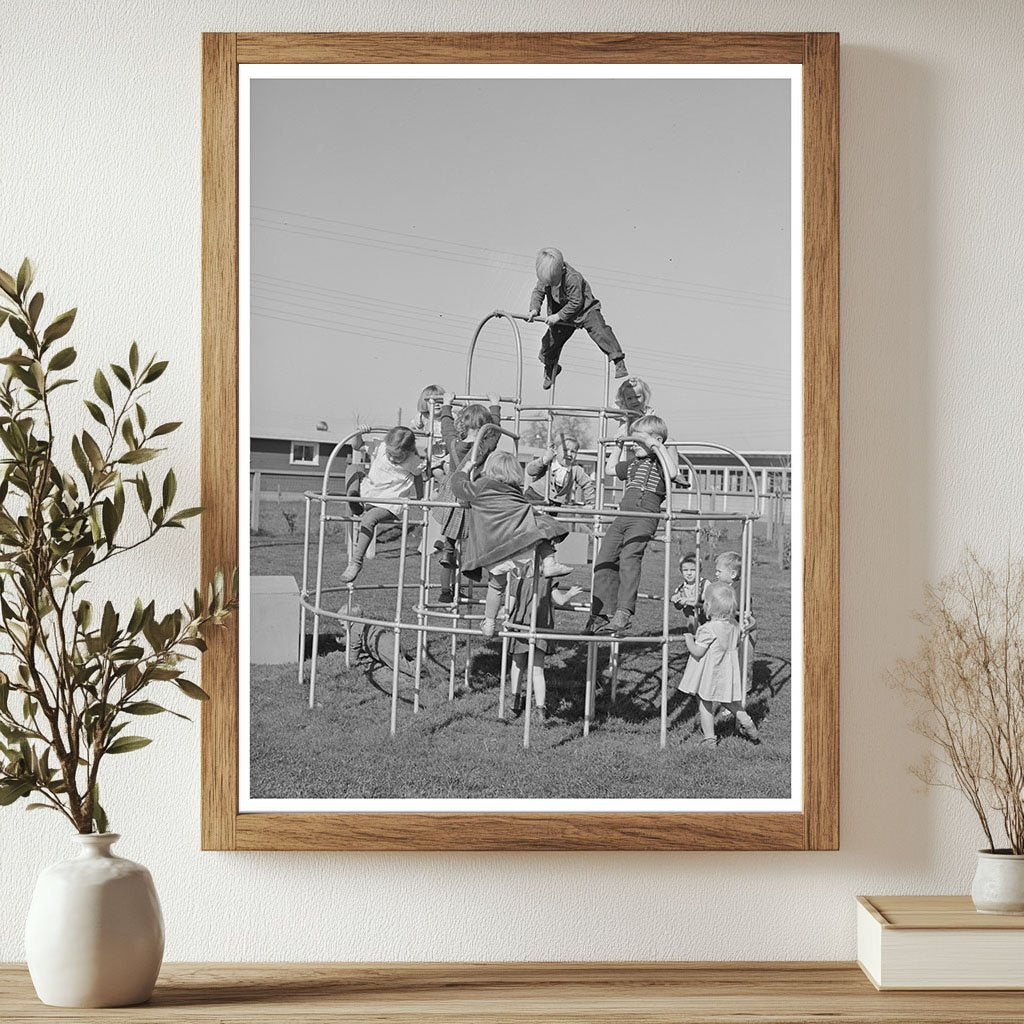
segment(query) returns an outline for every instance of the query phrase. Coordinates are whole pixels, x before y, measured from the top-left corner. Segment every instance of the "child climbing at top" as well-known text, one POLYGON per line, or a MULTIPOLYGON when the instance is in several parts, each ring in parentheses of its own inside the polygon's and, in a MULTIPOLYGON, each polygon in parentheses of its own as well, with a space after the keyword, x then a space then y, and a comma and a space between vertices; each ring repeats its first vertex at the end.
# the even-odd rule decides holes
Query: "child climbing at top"
POLYGON ((690 656, 678 687, 680 692, 697 695, 699 702, 699 720, 703 737, 702 746, 714 747, 718 744, 715 729, 715 706, 720 705, 735 714, 737 730, 751 742, 758 742, 759 736, 755 723, 743 707, 744 685, 738 654, 739 643, 745 632, 737 623, 738 603, 735 591, 731 584, 722 580, 708 583, 704 600, 704 610, 708 621, 699 626, 695 635, 683 634, 690 656))
MULTIPOLYGON (((438 487, 437 500, 453 501, 452 481, 455 471, 468 467, 468 460, 480 430, 487 424, 497 424, 500 428, 501 413, 498 394, 488 394, 490 408, 475 403, 464 407, 456 420, 453 413, 454 393, 444 392, 440 415, 440 430, 448 454, 449 472, 438 487)), ((439 560, 442 569, 439 602, 446 605, 454 600, 455 571, 458 566, 457 545, 464 533, 465 511, 462 507, 434 509, 435 520, 441 524, 443 537, 439 560)), ((489 442, 495 448, 500 434, 495 433, 489 442)))
MULTIPOLYGON (((639 589, 643 556, 659 525, 659 519, 652 516, 616 516, 608 527, 596 559, 590 616, 584 628, 586 634, 609 632, 620 635, 629 632, 639 589)), ((659 513, 667 495, 667 488, 659 453, 663 455, 668 469, 669 485, 679 477, 679 465, 674 449, 666 446, 668 434, 666 423, 658 416, 646 415, 634 422, 631 433, 644 442, 646 447, 633 452, 626 452, 616 467, 616 475, 627 482, 618 511, 659 513)))
POLYGON ((565 262, 562 254, 557 248, 545 247, 538 251, 535 262, 537 283, 531 295, 529 317, 531 321, 539 316, 543 301, 547 303, 546 330, 542 340, 539 358, 544 365, 543 389, 549 390, 561 368, 558 361, 561 350, 577 329, 584 328, 614 366, 616 379, 628 376, 624 353, 611 328, 604 320, 599 301, 594 296, 589 284, 579 272, 565 262))
POLYGON ((550 504, 574 506, 594 506, 596 490, 593 479, 577 461, 580 445, 578 439, 571 435, 562 435, 560 448, 553 447, 527 464, 526 476, 534 481, 540 480, 550 473, 551 486, 549 498, 550 504))
POLYGON ((359 576, 369 546, 379 526, 384 523, 397 522, 403 505, 388 503, 416 497, 417 480, 425 470, 425 461, 417 451, 415 434, 408 427, 398 426, 390 429, 375 453, 366 476, 360 481, 358 491, 364 506, 360 519, 359 528, 351 559, 341 577, 342 584, 350 584, 359 576))
MULTIPOLYGON (((462 554, 462 572, 469 574, 486 572, 488 584, 481 633, 488 637, 494 635, 502 597, 510 573, 518 575, 531 571, 535 551, 541 558, 541 578, 550 579, 570 574, 574 570, 556 561, 554 542, 562 540, 568 535, 568 528, 550 516, 538 512, 523 490, 523 470, 514 454, 493 450, 485 460, 480 477, 473 482, 468 472, 460 470, 452 476, 452 488, 457 499, 468 507, 467 525, 462 554)), ((479 454, 484 448, 485 436, 480 436, 477 448, 479 454)))

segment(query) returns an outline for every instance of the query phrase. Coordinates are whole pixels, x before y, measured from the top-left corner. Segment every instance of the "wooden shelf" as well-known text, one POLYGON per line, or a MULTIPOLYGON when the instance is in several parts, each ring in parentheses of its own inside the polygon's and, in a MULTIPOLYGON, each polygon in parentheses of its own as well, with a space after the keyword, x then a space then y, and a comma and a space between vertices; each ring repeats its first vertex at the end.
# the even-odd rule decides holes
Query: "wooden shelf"
POLYGON ((124 1024, 274 1021, 295 1024, 366 1021, 411 1024, 422 1022, 619 1022, 633 1024, 719 1024, 723 1022, 813 1024, 911 1024, 1019 1024, 1024 1018, 1024 992, 878 992, 852 963, 803 963, 717 964, 653 963, 430 964, 167 964, 150 1004, 119 1010, 61 1010, 38 1003, 24 965, 0 965, 0 1019, 7 1024, 46 1021, 116 1021, 124 1024))

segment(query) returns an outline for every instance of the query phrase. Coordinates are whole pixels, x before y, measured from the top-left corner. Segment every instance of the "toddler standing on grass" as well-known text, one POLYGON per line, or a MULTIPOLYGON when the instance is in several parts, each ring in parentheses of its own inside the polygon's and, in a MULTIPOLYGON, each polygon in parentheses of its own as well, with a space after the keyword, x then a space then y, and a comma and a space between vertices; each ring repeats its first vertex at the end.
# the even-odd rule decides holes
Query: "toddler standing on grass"
POLYGON ((557 248, 545 247, 537 253, 535 264, 538 281, 531 295, 529 317, 531 321, 540 315, 542 303, 547 303, 546 331, 543 337, 539 357, 544 366, 543 389, 549 390, 561 368, 558 361, 561 350, 577 329, 584 328, 614 366, 616 379, 628 376, 624 353, 611 328, 602 317, 600 301, 595 298, 588 283, 579 272, 565 262, 562 254, 557 248))
POLYGON ((701 622, 703 592, 708 582, 699 578, 696 552, 690 552, 681 557, 679 564, 682 581, 671 596, 671 604, 683 613, 686 631, 694 633, 701 622))
POLYGON ((715 561, 715 581, 727 583, 734 589, 737 600, 736 619, 743 629, 745 636, 750 640, 751 644, 755 644, 757 627, 756 621, 751 612, 743 613, 740 604, 740 583, 742 568, 742 557, 738 551, 727 551, 719 554, 715 561))
MULTIPOLYGON (((568 536, 568 528, 550 516, 535 512, 534 505, 523 491, 523 471, 516 457, 508 452, 492 451, 484 463, 481 475, 474 483, 466 471, 456 472, 451 480, 454 495, 469 508, 466 533, 462 553, 462 571, 467 574, 486 571, 488 584, 481 633, 490 638, 496 631, 496 622, 509 572, 532 573, 532 563, 535 551, 541 555, 541 577, 548 579, 571 574, 572 568, 556 562, 554 543, 568 536)), ((481 436, 479 448, 485 442, 481 436)))
POLYGON ((733 587, 725 582, 718 581, 707 584, 704 608, 708 620, 698 627, 695 635, 685 633, 684 637, 690 656, 678 687, 680 692, 696 695, 699 699, 699 720, 703 736, 702 746, 714 747, 718 744, 715 729, 715 705, 720 704, 735 714, 737 730, 750 741, 759 742, 758 730, 752 719, 743 707, 744 683, 739 663, 738 646, 744 632, 737 623, 738 601, 733 587))
POLYGON ((359 485, 359 496, 364 499, 357 537, 352 557, 340 579, 343 584, 350 584, 359 576, 369 546, 379 526, 383 523, 397 522, 402 509, 402 504, 389 504, 388 500, 392 501, 415 498, 417 481, 425 469, 425 462, 417 450, 415 434, 408 427, 399 426, 390 429, 375 453, 368 472, 359 485))

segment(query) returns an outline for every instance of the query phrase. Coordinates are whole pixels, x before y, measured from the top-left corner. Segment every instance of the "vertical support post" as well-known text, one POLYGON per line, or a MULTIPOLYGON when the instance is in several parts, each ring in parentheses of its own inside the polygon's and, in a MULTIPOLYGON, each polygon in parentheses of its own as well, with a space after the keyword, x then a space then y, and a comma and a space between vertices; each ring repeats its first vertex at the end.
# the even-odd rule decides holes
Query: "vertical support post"
MULTIPOLYGON (((506 630, 502 640, 502 648, 500 670, 498 714, 498 719, 504 719, 506 686, 510 648, 510 641, 506 630)), ((511 585, 506 588, 505 601, 505 625, 510 620, 512 611, 511 585)))
POLYGON ((309 529, 310 525, 311 499, 307 493, 305 501, 302 580, 301 591, 298 637, 297 666, 298 681, 301 687, 303 677, 305 646, 306 604, 308 596, 309 529))
POLYGON ((539 549, 535 549, 531 569, 533 584, 528 645, 527 674, 525 693, 524 731, 523 744, 524 748, 528 749, 530 745, 530 727, 533 709, 533 696, 534 692, 533 675, 535 663, 536 647, 536 629, 540 582, 540 560, 539 549))
MULTIPOLYGON (((463 688, 464 692, 468 692, 472 657, 473 638, 472 635, 467 635, 465 641, 465 653, 464 676, 463 688)), ((467 591, 467 602, 469 609, 469 614, 472 614, 472 609, 474 597, 474 590, 472 582, 470 582, 467 591)), ((472 628, 472 622, 470 619, 470 625, 472 628)))
POLYGON ((661 701, 660 746, 663 750, 667 743, 668 699, 669 649, 671 566, 672 509, 671 500, 671 481, 667 481, 667 504, 665 526, 663 584, 662 659, 661 701))
POLYGON ((261 479, 261 470, 255 470, 252 474, 251 487, 250 510, 250 531, 256 534, 260 528, 261 479))
POLYGON ((456 571, 453 592, 454 605, 451 617, 453 630, 451 634, 449 669, 448 702, 454 701, 455 692, 455 681, 457 650, 458 635, 455 631, 460 625, 460 617, 459 610, 461 606, 461 574, 456 571))
POLYGON ((325 534, 327 510, 327 502, 321 497, 320 504, 320 518, 318 534, 318 548, 313 620, 313 631, 311 655, 311 665, 308 702, 310 709, 314 708, 321 610, 325 534))
POLYGON ((585 691, 583 733, 584 737, 588 736, 594 715, 595 704, 597 662, 597 644, 593 642, 588 642, 588 656, 585 691))
POLYGON ((610 698, 613 705, 617 698, 617 688, 619 668, 620 648, 620 644, 616 641, 612 641, 610 648, 610 698))
POLYGON ((404 580, 408 531, 408 505, 403 503, 402 512, 399 565, 394 626, 393 663, 390 734, 393 738, 396 733, 399 680, 400 672, 400 651, 402 610, 404 594, 404 580))
MULTIPOLYGON (((423 506, 421 513, 420 573, 418 590, 417 607, 421 610, 417 612, 417 626, 422 628, 426 621, 426 614, 422 611, 425 607, 428 596, 429 572, 429 560, 427 548, 427 540, 429 520, 429 508, 423 506)), ((418 628, 415 635, 416 649, 414 675, 414 687, 413 710, 414 715, 419 713, 421 680, 426 641, 426 634, 422 629, 418 628)), ((429 501, 431 482, 428 477, 425 493, 429 501)))

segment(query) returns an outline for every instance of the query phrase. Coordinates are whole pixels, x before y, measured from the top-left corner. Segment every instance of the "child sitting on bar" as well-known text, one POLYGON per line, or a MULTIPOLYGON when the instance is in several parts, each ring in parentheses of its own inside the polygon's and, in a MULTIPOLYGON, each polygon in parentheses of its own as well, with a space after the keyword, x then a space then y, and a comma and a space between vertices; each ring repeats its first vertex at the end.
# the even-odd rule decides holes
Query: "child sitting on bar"
POLYGON ((397 522, 402 509, 402 504, 389 504, 388 501, 415 498, 417 481, 425 469, 425 462, 417 450, 415 436, 412 430, 403 426, 397 426, 388 431, 373 457, 368 473, 359 483, 359 496, 364 499, 357 537, 351 559, 341 577, 341 583, 348 584, 354 582, 361 572, 366 553, 381 523, 397 522))

